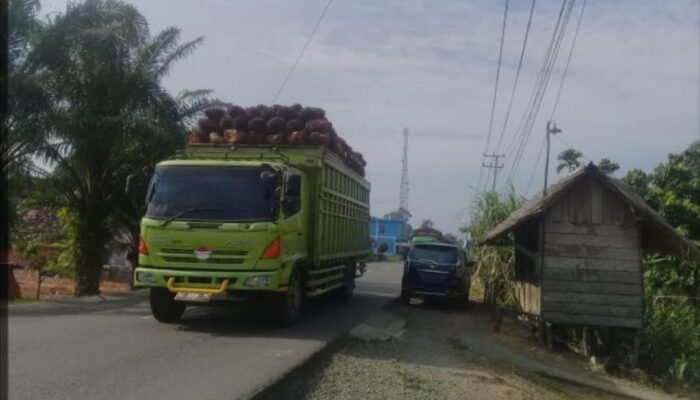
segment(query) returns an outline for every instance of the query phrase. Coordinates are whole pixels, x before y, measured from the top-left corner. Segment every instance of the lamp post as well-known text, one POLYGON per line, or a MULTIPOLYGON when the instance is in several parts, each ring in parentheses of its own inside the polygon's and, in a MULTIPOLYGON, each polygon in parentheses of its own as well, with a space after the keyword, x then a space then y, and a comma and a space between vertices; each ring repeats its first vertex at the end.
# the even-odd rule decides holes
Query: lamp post
POLYGON ((562 132, 562 130, 558 128, 553 120, 548 120, 546 127, 546 156, 545 167, 544 182, 543 197, 545 197, 547 193, 547 186, 549 165, 550 147, 550 135, 553 135, 562 132))

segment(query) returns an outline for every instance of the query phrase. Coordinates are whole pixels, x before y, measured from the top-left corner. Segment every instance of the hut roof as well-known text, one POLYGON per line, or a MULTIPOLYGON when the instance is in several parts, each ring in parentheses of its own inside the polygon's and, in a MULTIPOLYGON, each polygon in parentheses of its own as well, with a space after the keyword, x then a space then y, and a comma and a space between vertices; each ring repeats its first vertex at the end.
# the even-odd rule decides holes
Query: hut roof
POLYGON ((685 258, 692 258, 700 260, 700 249, 670 225, 654 210, 630 187, 621 181, 608 176, 601 172, 592 162, 586 166, 578 169, 573 173, 548 187, 546 196, 540 194, 528 200, 505 220, 488 233, 483 240, 484 244, 495 244, 506 235, 527 221, 540 215, 559 200, 564 193, 578 182, 587 177, 592 177, 616 194, 634 210, 635 214, 641 221, 643 228, 651 232, 655 240, 647 242, 647 247, 654 247, 659 250, 685 258))

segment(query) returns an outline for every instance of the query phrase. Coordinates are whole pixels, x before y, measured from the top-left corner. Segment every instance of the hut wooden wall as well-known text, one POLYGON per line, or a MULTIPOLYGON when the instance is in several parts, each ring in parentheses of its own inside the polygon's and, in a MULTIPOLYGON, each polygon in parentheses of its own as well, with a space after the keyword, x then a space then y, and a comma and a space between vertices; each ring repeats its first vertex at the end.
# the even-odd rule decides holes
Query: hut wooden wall
POLYGON ((541 251, 540 252, 538 238, 540 234, 541 222, 538 218, 524 224, 516 230, 515 271, 514 296, 517 300, 521 311, 533 315, 539 316, 541 309, 541 297, 540 278, 541 272, 539 267, 541 251))
POLYGON ((636 328, 642 327, 642 254, 639 228, 629 207, 612 192, 594 180, 584 180, 575 186, 550 208, 545 217, 545 237, 542 282, 543 293, 542 304, 542 319, 552 322, 636 328))

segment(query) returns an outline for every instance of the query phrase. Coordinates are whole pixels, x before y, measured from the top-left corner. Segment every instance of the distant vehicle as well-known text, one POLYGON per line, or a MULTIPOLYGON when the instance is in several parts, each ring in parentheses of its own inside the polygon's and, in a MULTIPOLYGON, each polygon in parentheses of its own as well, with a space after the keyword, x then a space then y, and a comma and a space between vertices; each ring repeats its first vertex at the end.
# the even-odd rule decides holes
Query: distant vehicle
POLYGON ((467 261, 464 251, 452 244, 433 242, 435 243, 417 243, 412 245, 406 257, 402 282, 401 300, 408 305, 413 297, 435 297, 449 299, 460 305, 468 303, 471 272, 471 263, 467 261))
POLYGON ((181 154, 157 165, 147 196, 147 212, 141 222, 139 265, 135 272, 135 287, 149 287, 152 314, 159 322, 176 322, 183 313, 187 304, 201 304, 217 300, 254 301, 270 305, 280 322, 286 325, 293 323, 299 315, 304 299, 333 291, 341 298, 351 299, 355 277, 364 271, 364 262, 371 252, 367 234, 369 225, 369 183, 359 174, 348 167, 338 155, 321 146, 228 146, 190 145, 181 154))

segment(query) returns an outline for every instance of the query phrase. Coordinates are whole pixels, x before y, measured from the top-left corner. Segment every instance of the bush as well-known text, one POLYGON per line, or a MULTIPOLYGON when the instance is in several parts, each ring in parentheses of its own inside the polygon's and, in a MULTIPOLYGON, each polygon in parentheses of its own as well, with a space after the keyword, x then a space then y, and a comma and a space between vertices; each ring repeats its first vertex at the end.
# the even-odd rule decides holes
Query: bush
MULTIPOLYGON (((475 262, 475 269, 474 276, 483 284, 484 292, 484 303, 506 305, 513 301, 510 288, 513 276, 514 256, 512 247, 500 247, 472 246, 471 251, 471 257, 475 262)), ((513 212, 519 208, 523 201, 521 197, 516 196, 512 190, 507 194, 500 194, 496 192, 486 192, 480 195, 472 208, 470 223, 462 228, 462 232, 469 232, 472 243, 478 244, 488 232, 505 219, 513 212)))
POLYGON ((659 297, 647 304, 645 319, 645 327, 642 340, 641 363, 643 368, 653 374, 660 376, 675 383, 686 382, 700 384, 700 312, 688 299, 681 297, 667 298, 659 297))

